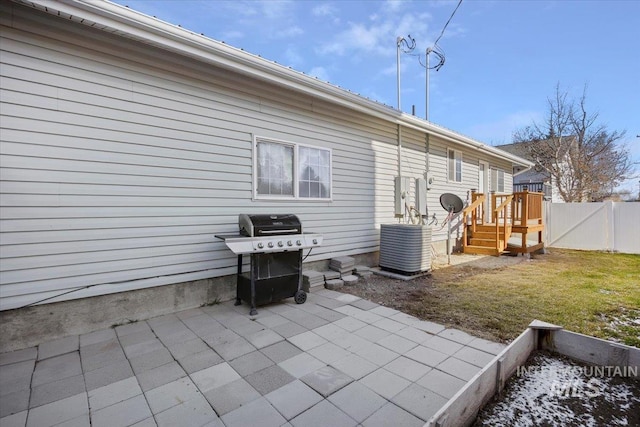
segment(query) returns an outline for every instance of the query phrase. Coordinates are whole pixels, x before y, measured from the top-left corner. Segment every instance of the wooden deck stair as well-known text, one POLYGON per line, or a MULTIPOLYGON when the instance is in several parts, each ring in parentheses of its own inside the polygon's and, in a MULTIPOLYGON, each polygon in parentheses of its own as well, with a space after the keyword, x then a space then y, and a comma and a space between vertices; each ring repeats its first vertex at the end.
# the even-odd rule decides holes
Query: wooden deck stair
POLYGON ((481 193, 472 193, 471 204, 462 211, 463 225, 463 252, 466 253, 498 256, 504 252, 527 253, 543 248, 542 233, 544 226, 542 215, 542 206, 543 194, 524 191, 511 194, 491 194, 490 198, 481 193), (522 246, 508 244, 513 232, 522 236, 522 246), (527 237, 528 233, 538 233, 537 243, 533 245, 528 244, 527 237), (491 216, 492 222, 484 222, 487 216, 491 216), (485 205, 489 205, 489 212, 485 212, 485 205))
POLYGON ((464 253, 488 255, 493 255, 497 256, 505 250, 500 251, 496 248, 506 248, 504 237, 504 232, 499 233, 499 242, 496 241, 496 224, 478 224, 475 231, 469 231, 468 238, 469 243, 464 248, 464 253))

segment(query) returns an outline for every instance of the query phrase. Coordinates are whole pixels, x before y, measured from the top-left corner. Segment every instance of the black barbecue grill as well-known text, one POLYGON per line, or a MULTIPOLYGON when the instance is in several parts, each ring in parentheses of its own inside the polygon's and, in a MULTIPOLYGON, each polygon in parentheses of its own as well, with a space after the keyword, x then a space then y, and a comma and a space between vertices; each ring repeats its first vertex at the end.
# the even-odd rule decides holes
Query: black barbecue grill
POLYGON ((322 236, 318 234, 303 233, 301 224, 296 215, 255 215, 239 214, 239 235, 216 235, 238 256, 236 305, 240 305, 242 300, 251 303, 251 315, 257 314, 256 306, 291 297, 295 298, 296 303, 300 304, 306 302, 306 293, 302 288, 302 259, 304 249, 320 246, 322 242, 322 236), (250 272, 242 272, 243 254, 250 254, 250 272))

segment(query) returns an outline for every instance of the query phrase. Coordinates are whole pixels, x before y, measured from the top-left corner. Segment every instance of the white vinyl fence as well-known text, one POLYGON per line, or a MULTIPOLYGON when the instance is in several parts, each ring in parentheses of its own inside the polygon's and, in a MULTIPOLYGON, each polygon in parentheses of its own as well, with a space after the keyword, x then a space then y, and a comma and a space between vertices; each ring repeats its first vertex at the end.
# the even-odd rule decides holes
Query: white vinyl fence
POLYGON ((586 250, 602 250, 626 253, 640 254, 640 202, 632 202, 574 203, 554 203, 546 202, 544 207, 545 223, 545 246, 552 247, 586 250))

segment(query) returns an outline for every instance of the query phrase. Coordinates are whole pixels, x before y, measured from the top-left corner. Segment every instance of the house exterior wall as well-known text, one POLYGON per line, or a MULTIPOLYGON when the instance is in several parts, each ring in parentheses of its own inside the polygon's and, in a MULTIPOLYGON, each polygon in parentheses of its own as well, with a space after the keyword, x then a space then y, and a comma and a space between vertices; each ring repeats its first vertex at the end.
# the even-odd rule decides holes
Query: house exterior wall
MULTIPOLYGON (((433 228, 432 235, 435 248, 441 253, 446 249, 447 227, 443 225, 448 214, 441 206, 439 199, 443 193, 454 193, 466 203, 470 202, 472 188, 479 192, 478 186, 479 162, 484 161, 488 162, 490 168, 497 168, 505 171, 505 193, 510 193, 512 188, 511 163, 497 158, 491 158, 479 154, 474 150, 456 145, 438 138, 430 137, 429 162, 430 174, 433 178, 433 184, 428 194, 429 216, 436 215, 437 223, 433 228), (462 152, 462 182, 452 182, 448 179, 447 170, 447 149, 455 149, 462 152)), ((455 239, 455 245, 459 245, 462 237, 462 230, 459 218, 455 218, 452 222, 452 239, 455 239)))
POLYGON ((325 234, 325 245, 312 253, 308 260, 376 251, 378 238, 373 219, 373 189, 374 171, 372 141, 395 145, 395 126, 323 103, 202 65, 73 24, 69 24, 16 6, 11 28, 3 27, 3 179, 3 308, 16 306, 60 293, 80 286, 99 285, 72 295, 78 297, 233 274, 237 258, 213 235, 237 231, 238 213, 294 212, 299 215, 305 229, 325 234), (333 200, 329 202, 252 201, 252 147, 254 135, 333 149, 333 200))
MULTIPOLYGON (((2 27, 2 212, 0 310, 15 308, 47 298, 51 302, 234 275, 237 258, 213 235, 236 232, 238 213, 296 213, 306 230, 324 234, 324 244, 307 258, 311 262, 346 255, 366 254, 378 250, 379 224, 393 221, 393 177, 398 174, 397 128, 395 124, 233 73, 94 29, 4 2, 0 19, 2 27), (253 143, 256 136, 332 149, 332 201, 269 201, 252 199, 253 143)), ((455 145, 432 137, 429 163, 435 182, 428 196, 429 210, 444 218, 437 198, 444 192, 454 192, 465 200, 468 189, 477 187, 477 157, 473 150, 455 147, 463 151, 463 183, 449 184, 446 177, 446 149, 455 145)), ((426 163, 425 134, 403 128, 402 174, 423 177, 426 163)), ((444 239, 444 230, 438 230, 434 239, 444 239)), ((512 166, 502 161, 506 173, 512 166)))

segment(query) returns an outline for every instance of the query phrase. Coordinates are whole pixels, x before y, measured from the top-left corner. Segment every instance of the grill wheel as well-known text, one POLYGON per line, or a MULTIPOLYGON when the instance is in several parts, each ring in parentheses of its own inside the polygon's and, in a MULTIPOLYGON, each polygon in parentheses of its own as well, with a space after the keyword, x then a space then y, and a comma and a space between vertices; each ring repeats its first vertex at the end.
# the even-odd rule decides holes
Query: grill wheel
POLYGON ((306 292, 301 290, 297 290, 294 296, 294 299, 297 304, 302 304, 306 302, 307 296, 306 292))

